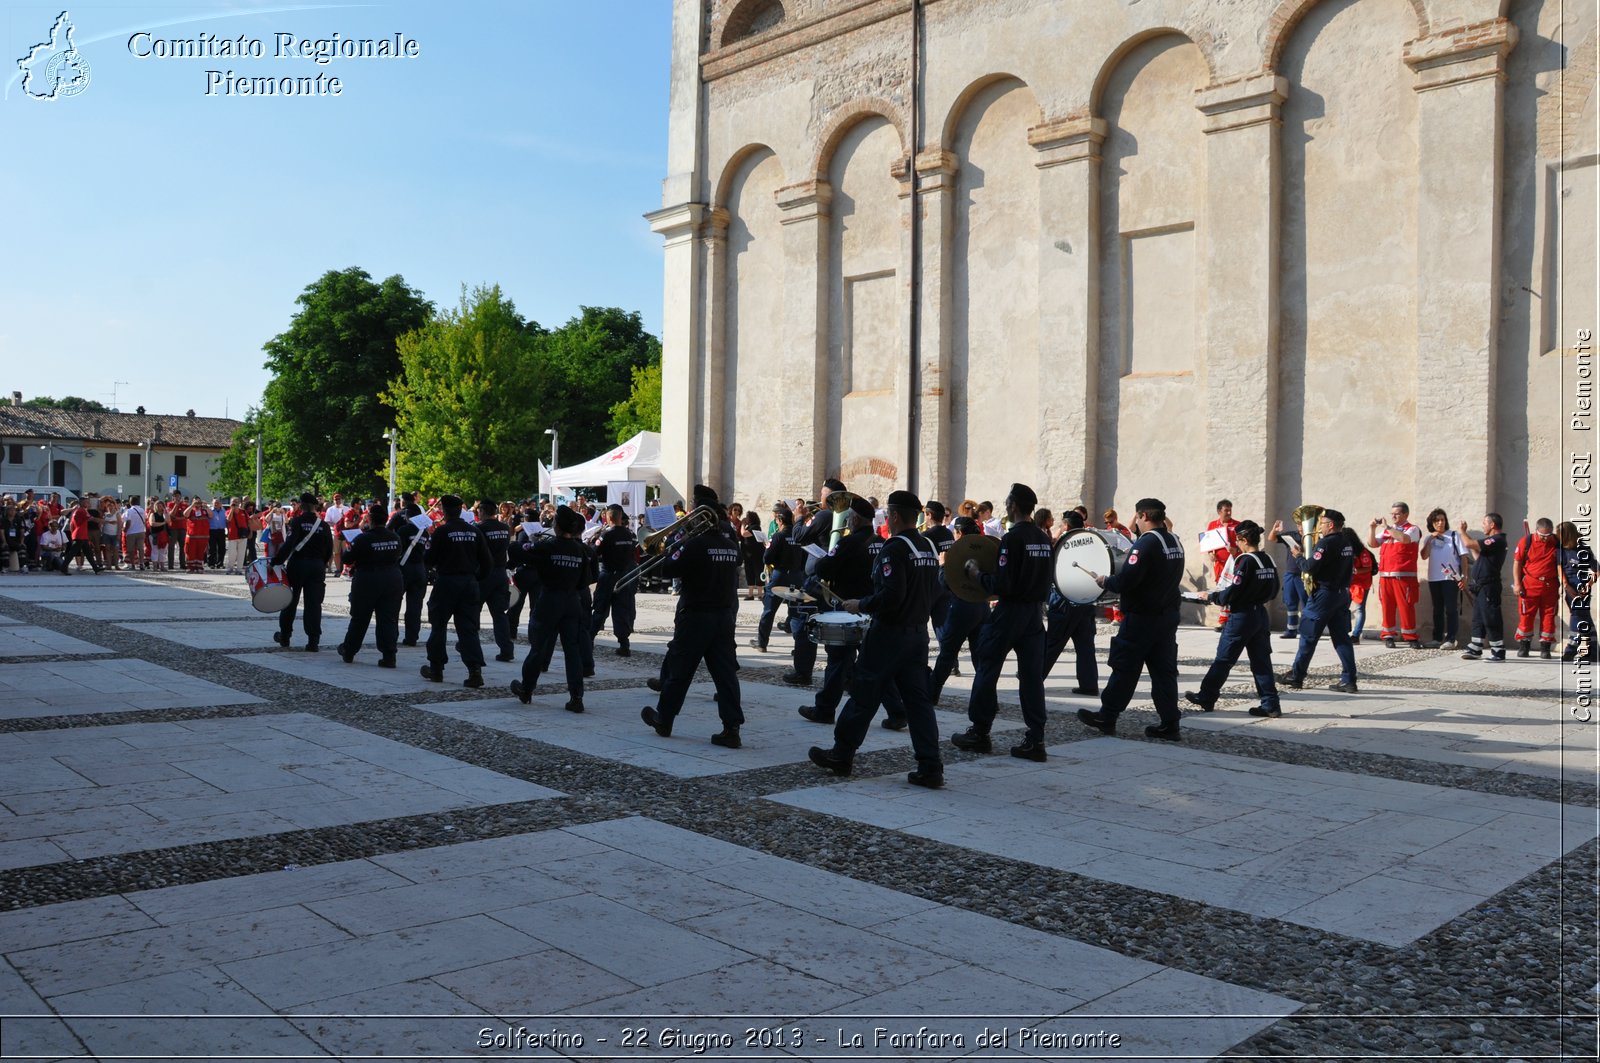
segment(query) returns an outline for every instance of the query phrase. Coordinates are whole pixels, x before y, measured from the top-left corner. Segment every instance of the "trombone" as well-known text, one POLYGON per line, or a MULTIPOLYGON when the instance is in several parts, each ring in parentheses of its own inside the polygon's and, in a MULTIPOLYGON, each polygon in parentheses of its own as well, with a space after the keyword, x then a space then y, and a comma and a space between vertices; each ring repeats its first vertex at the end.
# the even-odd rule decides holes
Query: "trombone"
POLYGON ((649 556, 638 566, 618 579, 615 585, 615 590, 625 590, 659 568, 666 560, 667 548, 691 540, 716 529, 720 519, 712 506, 701 505, 664 528, 651 532, 640 540, 640 550, 649 556))

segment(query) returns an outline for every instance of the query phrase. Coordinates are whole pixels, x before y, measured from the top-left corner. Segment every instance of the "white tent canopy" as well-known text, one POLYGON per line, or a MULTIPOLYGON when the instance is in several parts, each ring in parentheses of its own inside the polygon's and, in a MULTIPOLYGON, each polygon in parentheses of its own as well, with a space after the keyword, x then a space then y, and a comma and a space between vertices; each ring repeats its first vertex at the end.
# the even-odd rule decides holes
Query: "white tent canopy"
POLYGON ((613 481, 642 481, 648 484, 660 484, 661 437, 659 433, 646 431, 638 434, 602 455, 580 464, 558 468, 550 478, 555 488, 588 487, 602 487, 613 481))

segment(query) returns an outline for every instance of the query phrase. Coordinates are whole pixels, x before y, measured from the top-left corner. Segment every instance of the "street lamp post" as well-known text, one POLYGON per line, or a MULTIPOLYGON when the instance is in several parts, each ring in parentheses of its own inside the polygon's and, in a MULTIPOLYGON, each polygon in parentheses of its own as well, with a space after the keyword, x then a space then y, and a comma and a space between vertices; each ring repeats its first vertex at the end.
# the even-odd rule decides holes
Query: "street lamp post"
POLYGON ((555 478, 558 467, 558 433, 557 428, 553 427, 545 430, 544 434, 551 437, 551 460, 550 464, 551 490, 551 502, 555 500, 556 489, 555 478))
POLYGON ((262 471, 263 447, 262 438, 258 436, 248 440, 255 448, 255 504, 257 509, 261 509, 262 499, 262 471))
POLYGON ((151 477, 151 466, 153 458, 153 440, 147 440, 140 443, 141 448, 145 450, 143 465, 144 487, 143 502, 147 510, 151 503, 150 491, 151 477))
POLYGON ((393 428, 384 432, 384 438, 389 444, 388 510, 392 514, 395 510, 395 505, 397 497, 396 492, 397 441, 398 435, 397 428, 393 428))
POLYGON ((53 443, 40 444, 40 449, 46 451, 47 458, 45 467, 46 481, 46 485, 52 487, 56 486, 54 476, 53 443))

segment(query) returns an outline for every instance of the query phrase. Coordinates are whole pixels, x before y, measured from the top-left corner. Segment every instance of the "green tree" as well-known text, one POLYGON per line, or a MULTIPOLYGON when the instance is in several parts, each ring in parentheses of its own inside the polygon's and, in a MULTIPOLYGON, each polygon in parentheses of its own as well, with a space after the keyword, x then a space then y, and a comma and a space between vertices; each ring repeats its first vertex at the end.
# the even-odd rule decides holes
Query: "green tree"
MULTIPOLYGON (((397 274, 377 283, 362 269, 351 267, 341 271, 330 270, 296 297, 299 308, 286 330, 263 345, 273 377, 265 389, 260 416, 275 485, 289 481, 286 489, 272 494, 290 494, 302 489, 342 490, 359 496, 384 491, 387 477, 374 474, 375 461, 388 450, 382 434, 395 422, 395 413, 382 400, 386 386, 400 373, 399 337, 428 324, 434 307, 397 274)), ((249 458, 253 488, 254 453, 249 458)))
POLYGON ((547 366, 534 355, 537 337, 498 286, 462 291, 460 306, 398 340, 400 371, 382 398, 397 411, 399 434, 398 479, 403 488, 431 495, 452 492, 468 497, 510 498, 530 494, 536 486, 536 445, 547 423, 539 408, 555 382, 547 366))
POLYGON ((644 330, 639 313, 613 308, 581 307, 581 314, 557 329, 537 336, 537 357, 552 372, 554 385, 542 404, 543 427, 559 426, 562 452, 575 461, 586 460, 610 448, 615 441, 613 407, 630 399, 634 370, 660 364, 661 348, 659 340, 644 330))
POLYGON ((662 399, 662 367, 659 360, 645 367, 635 367, 632 371, 632 388, 629 397, 611 406, 610 424, 617 442, 624 442, 642 431, 659 432, 661 427, 662 399))
POLYGON ((264 499, 288 499, 298 496, 308 482, 286 448, 292 444, 292 435, 282 423, 266 418, 260 408, 253 407, 248 410, 240 427, 235 430, 229 448, 220 455, 209 489, 213 494, 253 499, 255 490, 256 446, 251 440, 262 439, 262 486, 264 499))
POLYGON ((104 413, 111 412, 109 408, 100 402, 69 395, 58 400, 47 396, 39 396, 26 401, 22 405, 27 408, 44 409, 55 409, 74 412, 91 412, 104 413))

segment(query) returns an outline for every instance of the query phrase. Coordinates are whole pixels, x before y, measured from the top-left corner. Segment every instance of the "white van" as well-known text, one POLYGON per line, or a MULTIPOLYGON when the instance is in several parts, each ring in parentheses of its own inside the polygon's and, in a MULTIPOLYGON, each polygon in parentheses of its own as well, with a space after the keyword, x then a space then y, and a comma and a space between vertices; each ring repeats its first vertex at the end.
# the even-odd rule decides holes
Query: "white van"
POLYGON ((38 485, 0 483, 0 501, 7 496, 20 501, 28 490, 32 490, 36 499, 43 500, 48 499, 52 493, 60 495, 64 506, 71 506, 76 500, 78 495, 62 487, 46 487, 38 485))

